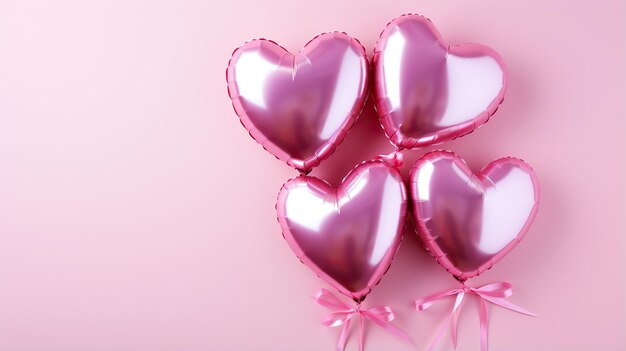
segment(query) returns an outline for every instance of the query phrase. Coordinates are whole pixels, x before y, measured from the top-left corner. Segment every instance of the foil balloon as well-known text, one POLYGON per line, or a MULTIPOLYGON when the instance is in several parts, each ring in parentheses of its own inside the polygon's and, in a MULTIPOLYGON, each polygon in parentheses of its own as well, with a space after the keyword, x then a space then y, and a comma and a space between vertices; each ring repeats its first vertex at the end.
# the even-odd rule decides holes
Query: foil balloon
POLYGON ((417 148, 453 139, 469 133, 487 121, 503 100, 507 83, 507 74, 503 61, 497 53, 488 47, 477 44, 466 44, 449 47, 431 22, 426 17, 410 14, 395 19, 386 26, 376 44, 373 60, 375 106, 380 117, 380 122, 386 134, 394 144, 402 148, 417 148))
POLYGON ((278 219, 285 239, 298 257, 321 278, 336 288, 342 293, 358 302, 362 301, 388 269, 400 243, 407 213, 407 200, 405 186, 398 171, 383 161, 368 161, 359 165, 346 176, 340 186, 335 188, 324 181, 314 177, 301 175, 284 184, 278 196, 277 207, 278 219))
POLYGON ((459 280, 463 281, 480 274, 490 268, 517 245, 528 230, 537 212, 539 197, 539 186, 537 178, 531 167, 521 160, 513 158, 503 158, 493 161, 475 175, 460 157, 450 151, 434 151, 426 154, 417 161, 410 173, 410 188, 413 204, 413 214, 418 232, 426 247, 439 263, 459 280))
POLYGON ((233 106, 241 121, 252 137, 274 156, 301 171, 308 172, 331 154, 341 142, 356 120, 366 100, 368 89, 368 62, 365 50, 359 42, 344 33, 335 32, 320 35, 311 40, 298 54, 294 55, 272 41, 261 39, 248 42, 234 51, 226 72, 229 93, 233 106))

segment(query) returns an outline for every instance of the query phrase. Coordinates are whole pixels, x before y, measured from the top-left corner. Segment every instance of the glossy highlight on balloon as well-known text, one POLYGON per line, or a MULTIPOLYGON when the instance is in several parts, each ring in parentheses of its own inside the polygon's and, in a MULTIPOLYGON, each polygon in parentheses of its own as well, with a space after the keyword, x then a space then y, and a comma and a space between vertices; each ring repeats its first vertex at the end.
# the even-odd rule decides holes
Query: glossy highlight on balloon
POLYGON ((523 161, 515 158, 501 158, 490 163, 478 173, 473 173, 460 157, 449 151, 432 151, 418 159, 411 171, 409 187, 413 204, 413 217, 419 234, 426 247, 441 265, 458 279, 464 281, 489 269, 516 246, 527 232, 537 213, 539 200, 539 185, 537 177, 531 167, 523 161))
POLYGON ((365 162, 355 167, 344 179, 340 186, 335 188, 317 177, 301 175, 286 182, 279 193, 276 209, 283 235, 290 247, 299 258, 321 278, 336 288, 342 293, 358 302, 362 301, 388 269, 401 241, 407 213, 407 200, 406 189, 398 170, 379 160, 365 162))
POLYGON ((302 172, 308 172, 331 154, 342 141, 356 120, 362 109, 368 93, 369 66, 365 50, 359 42, 344 33, 334 32, 320 35, 311 40, 298 54, 294 55, 272 41, 261 39, 249 41, 234 51, 226 72, 229 95, 241 122, 255 140, 276 157, 302 172))
POLYGON ((409 14, 392 20, 382 32, 376 44, 373 58, 374 78, 373 94, 375 106, 380 118, 380 122, 388 138, 399 147, 411 149, 439 143, 465 135, 487 122, 503 100, 507 83, 507 72, 503 61, 497 53, 488 47, 477 44, 448 45, 429 19, 419 15, 409 14))

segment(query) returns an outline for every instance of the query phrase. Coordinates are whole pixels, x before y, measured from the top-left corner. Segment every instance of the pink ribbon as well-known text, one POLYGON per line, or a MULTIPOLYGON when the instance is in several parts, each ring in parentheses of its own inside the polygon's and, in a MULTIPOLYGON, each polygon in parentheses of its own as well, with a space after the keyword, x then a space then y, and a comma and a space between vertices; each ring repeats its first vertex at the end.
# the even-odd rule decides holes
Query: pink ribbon
POLYGON ((337 351, 344 351, 347 342, 351 319, 358 314, 360 321, 360 329, 359 350, 363 351, 364 339, 364 317, 403 340, 413 344, 413 342, 407 334, 390 324, 395 317, 390 307, 388 306, 375 307, 370 309, 363 309, 358 302, 355 307, 351 307, 340 300, 326 289, 321 289, 314 298, 319 304, 334 310, 331 314, 329 314, 323 322, 324 326, 335 327, 343 325, 338 342, 337 347, 337 351))
POLYGON ((469 287, 463 283, 463 287, 442 291, 415 301, 415 306, 418 311, 423 311, 430 307, 434 302, 445 297, 456 295, 456 300, 450 316, 445 320, 439 328, 435 337, 427 351, 433 351, 440 341, 446 329, 446 325, 450 322, 453 343, 455 350, 457 343, 457 329, 458 319, 465 294, 474 294, 479 298, 480 306, 480 315, 481 351, 488 351, 488 322, 486 305, 486 301, 513 311, 527 315, 537 317, 535 314, 505 300, 503 300, 513 294, 511 283, 505 282, 498 282, 481 286, 477 288, 469 287))

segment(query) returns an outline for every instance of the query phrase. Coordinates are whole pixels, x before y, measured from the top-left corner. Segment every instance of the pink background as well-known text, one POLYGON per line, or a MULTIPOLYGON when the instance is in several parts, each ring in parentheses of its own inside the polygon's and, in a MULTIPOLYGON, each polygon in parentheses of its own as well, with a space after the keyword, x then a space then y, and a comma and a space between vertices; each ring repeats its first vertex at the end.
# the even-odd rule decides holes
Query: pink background
MULTIPOLYGON (((507 98, 494 118, 477 132, 442 146, 456 151, 476 170, 495 158, 510 155, 523 158, 535 167, 541 181, 542 197, 538 218, 523 242, 496 267, 470 282, 477 284, 503 280, 513 282, 516 294, 509 299, 541 315, 537 319, 489 306, 491 350, 625 350, 625 185, 626 7, 623 1, 318 1, 12 1, 0 0, 0 350, 333 350, 338 330, 319 325, 327 311, 309 298, 324 284, 294 257, 281 237, 273 205, 281 184, 297 173, 262 150, 239 124, 226 93, 224 69, 232 50, 251 37, 270 37, 294 52, 320 32, 342 30, 359 39, 370 53, 381 30, 389 20, 407 11, 428 15, 451 44, 474 40, 491 46, 502 54, 511 72, 507 98)), ((456 284, 423 250, 410 229, 393 266, 367 300, 366 306, 389 303, 397 310, 396 325, 411 333, 420 350, 425 348, 453 302, 449 299, 420 314, 411 310, 410 300, 456 284)), ((359 121, 337 152, 312 173, 336 183, 357 163, 390 150, 369 103, 359 121)), ((478 350, 479 342, 477 304, 469 302, 460 320, 460 350, 478 350)), ((408 350, 412 349, 372 325, 367 338, 368 350, 408 350)), ((405 172, 422 151, 407 153, 405 172)), ((441 349, 452 348, 447 334, 441 349)))

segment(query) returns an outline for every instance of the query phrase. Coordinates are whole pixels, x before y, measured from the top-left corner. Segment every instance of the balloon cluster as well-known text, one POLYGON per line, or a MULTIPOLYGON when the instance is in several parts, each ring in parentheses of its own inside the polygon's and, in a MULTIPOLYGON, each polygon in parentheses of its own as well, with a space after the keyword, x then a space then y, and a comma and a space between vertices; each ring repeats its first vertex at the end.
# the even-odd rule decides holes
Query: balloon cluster
MULTIPOLYGON (((509 283, 496 283, 477 288, 466 287, 465 280, 483 273, 510 251, 523 238, 536 214, 539 196, 538 181, 531 167, 519 159, 504 158, 493 161, 478 173, 473 173, 459 156, 449 151, 432 151, 419 158, 410 172, 408 190, 397 168, 402 164, 402 151, 441 143, 467 134, 488 121, 503 100, 507 84, 507 73, 502 58, 490 48, 476 44, 448 46, 429 19, 409 13, 391 21, 382 32, 375 46, 371 72, 365 48, 355 39, 341 32, 325 33, 314 38, 297 54, 292 54, 274 42, 264 39, 249 41, 234 51, 226 72, 229 95, 242 124, 265 149, 302 173, 284 184, 279 193, 276 209, 284 238, 301 261, 337 290, 355 301, 355 308, 350 308, 324 289, 316 296, 319 303, 336 310, 325 323, 330 326, 344 325, 338 348, 342 349, 347 341, 347 329, 352 316, 359 315, 406 339, 406 334, 389 324, 394 315, 387 306, 364 310, 360 304, 387 271, 400 244, 409 207, 419 236, 432 256, 463 285, 459 287, 415 301, 418 309, 425 309, 438 298, 457 295, 457 303, 451 317, 454 330, 461 301, 465 293, 474 293, 478 298, 524 313, 530 313, 503 300, 511 293, 509 283), (374 104, 385 134, 396 147, 395 153, 358 164, 336 188, 321 179, 306 175, 337 149, 356 121, 366 101, 370 87, 374 104)), ((482 343, 486 349, 486 331, 482 343)))

